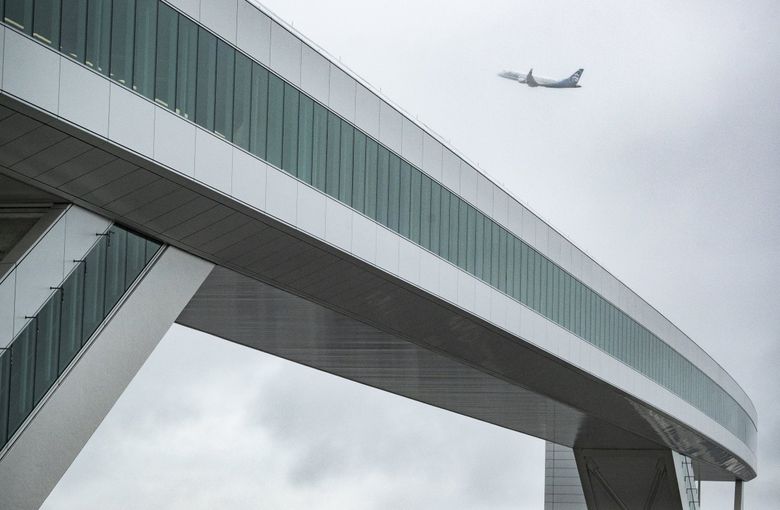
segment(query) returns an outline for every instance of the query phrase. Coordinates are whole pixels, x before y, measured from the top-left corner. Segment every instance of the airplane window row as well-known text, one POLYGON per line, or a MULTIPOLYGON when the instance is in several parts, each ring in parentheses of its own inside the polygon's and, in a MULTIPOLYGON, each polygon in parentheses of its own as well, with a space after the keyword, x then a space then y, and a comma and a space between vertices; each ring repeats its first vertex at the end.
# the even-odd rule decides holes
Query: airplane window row
POLYGON ((697 367, 632 318, 457 195, 317 101, 163 2, 150 0, 5 0, 4 22, 59 51, 298 178, 491 285, 649 377, 704 412, 748 444, 755 442, 755 425, 734 398, 697 367))

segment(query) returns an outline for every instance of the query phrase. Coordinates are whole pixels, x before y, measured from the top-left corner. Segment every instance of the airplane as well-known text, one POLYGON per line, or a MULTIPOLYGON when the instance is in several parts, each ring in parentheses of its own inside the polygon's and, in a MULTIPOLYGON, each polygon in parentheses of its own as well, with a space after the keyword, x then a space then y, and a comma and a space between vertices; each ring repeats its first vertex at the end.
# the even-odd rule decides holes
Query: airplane
POLYGON ((579 69, 569 77, 562 80, 555 80, 533 76, 533 69, 531 69, 527 75, 511 71, 503 71, 497 76, 526 84, 530 87, 563 88, 580 88, 578 82, 583 72, 583 69, 579 69))

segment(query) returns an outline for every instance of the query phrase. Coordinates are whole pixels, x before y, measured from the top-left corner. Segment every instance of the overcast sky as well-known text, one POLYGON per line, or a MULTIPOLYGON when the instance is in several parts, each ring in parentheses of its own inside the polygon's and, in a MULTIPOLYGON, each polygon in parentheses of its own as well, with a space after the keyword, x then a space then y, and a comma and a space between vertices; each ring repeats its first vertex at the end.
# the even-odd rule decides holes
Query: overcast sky
MULTIPOLYGON (((780 102, 777 91, 780 74, 780 1, 751 1, 452 2, 336 0, 332 1, 266 0, 269 7, 432 128, 673 321, 729 371, 751 396, 759 412, 759 477, 747 485, 747 509, 776 508, 780 497, 780 299, 780 102), (502 68, 526 72, 532 66, 536 75, 563 78, 580 67, 586 68, 578 90, 532 89, 495 77, 502 68)), ((507 509, 542 508, 544 442, 343 380, 174 325, 46 502, 45 509, 261 509, 507 509)), ((703 485, 703 509, 732 509, 732 485, 711 483, 703 485)))

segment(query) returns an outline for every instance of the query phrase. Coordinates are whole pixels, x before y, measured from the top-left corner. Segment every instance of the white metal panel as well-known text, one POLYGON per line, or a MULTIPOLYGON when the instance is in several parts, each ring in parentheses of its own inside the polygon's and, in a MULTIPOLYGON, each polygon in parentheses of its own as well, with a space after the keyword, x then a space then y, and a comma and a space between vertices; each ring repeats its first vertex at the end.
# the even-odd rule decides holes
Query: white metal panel
POLYGON ((328 104, 330 89, 330 70, 331 64, 321 54, 305 44, 302 47, 301 84, 301 88, 307 93, 315 99, 324 104, 328 104))
POLYGON ((90 249, 98 240, 96 234, 105 232, 111 223, 108 219, 76 206, 71 206, 65 214, 64 218, 65 224, 65 239, 63 269, 63 275, 69 274, 76 264, 76 260, 83 259, 90 249))
POLYGON ((269 166, 267 170, 266 201, 266 206, 267 212, 281 220, 293 225, 296 224, 297 203, 298 191, 297 187, 298 181, 284 172, 269 166))
POLYGON ((491 317, 491 294, 493 291, 490 286, 481 281, 477 280, 476 283, 476 301, 474 309, 473 309, 476 314, 489 321, 491 317))
POLYGON ((542 254, 546 253, 548 249, 548 239, 549 227, 540 219, 537 216, 535 219, 536 233, 535 240, 535 245, 542 254))
POLYGON ((271 24, 271 42, 270 65, 273 70, 293 84, 299 87, 301 79, 301 66, 302 42, 296 37, 277 23, 272 21, 271 24))
POLYGON ((508 217, 508 195, 499 187, 493 184, 493 214, 494 218, 497 222, 505 227, 509 226, 508 217))
POLYGON ((59 96, 59 116, 65 119, 104 137, 108 136, 109 99, 110 82, 106 79, 65 57, 61 57, 61 70, 59 96))
POLYGON ((423 149, 422 130, 414 123, 410 120, 404 117, 402 120, 402 130, 403 134, 402 145, 402 155, 405 159, 418 168, 422 167, 422 153, 423 149))
POLYGON ((461 162, 460 158, 451 151, 444 147, 443 149, 442 176, 441 183, 455 193, 460 193, 460 184, 461 162))
POLYGON ((271 34, 271 20, 263 13, 253 5, 245 0, 238 0, 238 7, 237 34, 237 44, 240 49, 267 66, 270 62, 271 34))
POLYGON ((439 295, 443 298, 453 303, 457 303, 458 293, 458 287, 457 283, 458 275, 458 269, 447 263, 441 262, 439 274, 440 279, 439 286, 439 295))
POLYGON ((349 121, 353 123, 355 119, 356 99, 356 84, 355 80, 333 64, 330 64, 330 81, 328 107, 349 121))
POLYGON ((557 232, 548 229, 549 242, 548 243, 548 251, 546 254, 551 261, 559 265, 560 265, 560 261, 561 247, 562 238, 557 232))
POLYGON ((65 235, 66 226, 61 217, 37 243, 17 266, 15 309, 14 316, 14 337, 27 322, 26 316, 32 316, 52 293, 51 287, 59 285, 63 279, 63 274, 65 235))
POLYGON ((12 30, 5 30, 5 36, 3 57, 3 68, 15 71, 3 74, 3 90, 33 104, 38 107, 53 113, 58 113, 59 95, 59 78, 60 56, 52 50, 12 30))
POLYGON ((297 227, 310 234, 321 239, 325 239, 326 211, 326 207, 327 197, 323 194, 303 183, 298 182, 297 187, 298 192, 297 213, 297 227))
POLYGON ((493 217, 494 194, 493 190, 495 186, 482 174, 477 174, 477 188, 478 192, 477 201, 477 207, 484 213, 489 216, 493 217))
POLYGON ((350 208, 335 200, 331 199, 327 199, 326 212, 325 239, 332 244, 347 252, 351 252, 352 232, 352 218, 353 212, 350 208))
POLYGON ((439 277, 439 273, 442 263, 436 256, 425 250, 421 250, 420 263, 420 286, 427 290, 433 294, 438 294, 440 281, 439 277))
POLYGON ((507 305, 506 296, 497 290, 490 288, 490 320, 495 324, 504 327, 506 323, 507 305))
POLYGON ((232 196, 258 209, 264 210, 266 206, 266 183, 267 165, 261 161, 237 148, 233 148, 232 196))
POLYGON ((440 182, 442 181, 443 146, 437 140, 427 133, 423 133, 423 161, 422 170, 434 179, 440 182))
POLYGON ((399 270, 399 251, 400 237, 385 228, 377 228, 377 256, 376 260, 379 267, 393 274, 398 274, 399 270))
POLYGON ((200 11, 200 22, 205 26, 232 44, 236 44, 237 20, 237 3, 239 1, 243 4, 244 0, 206 0, 201 2, 200 11))
POLYGON ((121 86, 111 83, 110 88, 109 139, 129 149, 146 156, 153 157, 154 145, 154 134, 155 106, 150 102, 140 97, 121 86))
POLYGON ((200 0, 166 0, 166 2, 177 8, 179 10, 185 13, 197 21, 200 19, 200 0))
POLYGON ((195 176, 195 144, 197 127, 163 108, 155 107, 154 146, 154 159, 163 164, 177 171, 190 176, 195 176))
POLYGON ((14 317, 16 272, 12 270, 0 283, 0 348, 4 348, 10 343, 14 336, 14 317))
POLYGON ((519 336, 521 331, 521 321, 522 313, 520 309, 524 307, 515 301, 512 301, 507 311, 508 329, 511 333, 519 336))
POLYGON ((510 231, 516 236, 522 238, 522 223, 523 207, 519 203, 514 200, 509 200, 508 205, 508 226, 510 231))
POLYGON ((399 245, 399 275, 406 280, 414 284, 418 285, 420 280, 420 253, 421 249, 413 243, 401 237, 399 245))
POLYGON ((380 121, 379 138, 382 143, 395 152, 400 153, 402 148, 402 116, 400 113, 385 102, 380 102, 380 121))
POLYGON ((194 178, 225 193, 231 193, 233 149, 228 143, 201 129, 196 129, 195 146, 195 169, 194 178))
POLYGON ((360 214, 353 214, 352 240, 351 244, 353 254, 371 263, 376 262, 376 254, 377 232, 378 227, 376 223, 360 214))
POLYGON ((380 113, 380 100, 375 94, 359 83, 356 85, 356 107, 355 122, 357 127, 361 129, 374 138, 379 139, 380 113))
POLYGON ((459 195, 471 204, 477 207, 477 173, 471 166, 464 162, 461 162, 460 169, 459 195))
POLYGON ((458 295, 457 304, 466 310, 474 310, 476 306, 476 291, 477 283, 475 278, 463 271, 458 271, 458 295))

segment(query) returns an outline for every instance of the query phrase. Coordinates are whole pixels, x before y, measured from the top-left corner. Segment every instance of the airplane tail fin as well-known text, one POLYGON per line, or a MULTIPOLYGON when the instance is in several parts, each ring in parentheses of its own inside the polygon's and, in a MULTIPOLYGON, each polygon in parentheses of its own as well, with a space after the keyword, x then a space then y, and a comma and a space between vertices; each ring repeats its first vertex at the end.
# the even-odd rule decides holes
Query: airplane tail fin
POLYGON ((577 84, 584 70, 584 69, 580 68, 582 69, 578 69, 575 73, 571 75, 569 79, 572 84, 575 85, 577 84))
POLYGON ((534 78, 532 72, 533 74, 533 69, 530 69, 530 70, 526 77, 526 82, 530 87, 534 87, 538 86, 538 84, 534 78))

